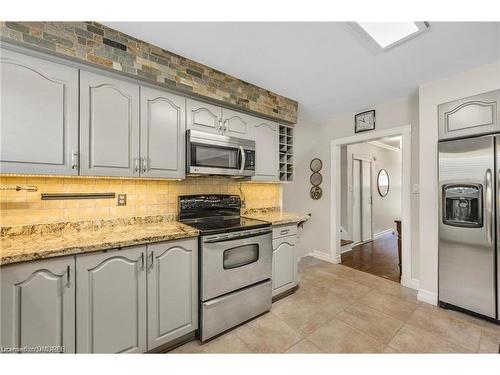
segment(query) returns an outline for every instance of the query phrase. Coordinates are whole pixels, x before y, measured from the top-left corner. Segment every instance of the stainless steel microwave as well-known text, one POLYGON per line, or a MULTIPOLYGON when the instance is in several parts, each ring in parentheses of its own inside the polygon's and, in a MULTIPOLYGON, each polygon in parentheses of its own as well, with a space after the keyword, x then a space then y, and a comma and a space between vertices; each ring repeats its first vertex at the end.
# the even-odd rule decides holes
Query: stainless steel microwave
POLYGON ((186 151, 186 171, 188 175, 222 175, 240 177, 247 177, 255 175, 255 142, 250 140, 209 133, 193 130, 187 130, 186 137, 187 144, 186 151))

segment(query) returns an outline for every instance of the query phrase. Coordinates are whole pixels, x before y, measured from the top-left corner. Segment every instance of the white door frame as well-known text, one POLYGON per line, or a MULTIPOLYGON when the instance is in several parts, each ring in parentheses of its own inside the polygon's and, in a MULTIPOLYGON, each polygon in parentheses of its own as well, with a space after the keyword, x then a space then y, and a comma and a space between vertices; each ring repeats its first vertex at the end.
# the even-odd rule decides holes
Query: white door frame
MULTIPOLYGON (((373 234, 373 199, 372 194, 373 196, 372 181, 373 177, 372 173, 373 165, 373 161, 372 159, 357 155, 353 153, 352 155, 351 153, 352 161, 351 171, 355 170, 354 169, 354 160, 358 160, 362 162, 364 161, 369 163, 370 167, 370 197, 371 201, 370 208, 371 213, 370 214, 371 218, 370 222, 370 226, 371 236, 370 241, 365 242, 369 242, 374 239, 373 234)), ((360 243, 364 243, 363 236, 363 224, 362 226, 363 219, 362 214, 360 218, 361 222, 361 239, 360 243)), ((354 176, 351 172, 351 186, 353 186, 353 180, 354 176)), ((354 214, 351 218, 351 227, 353 227, 354 214)), ((350 204, 353 205, 353 194, 350 196, 351 200, 350 204)), ((361 172, 363 167, 361 162, 361 172)), ((363 188, 361 185, 360 187, 362 190, 363 188)), ((348 201, 349 199, 349 193, 348 195, 348 201)), ((361 204, 361 210, 362 208, 362 202, 361 204)))
POLYGON ((330 210, 330 260, 335 263, 341 263, 340 248, 341 202, 341 146, 393 136, 402 136, 402 177, 401 212, 401 222, 404 229, 404 233, 402 237, 402 267, 401 284, 408 287, 413 288, 412 284, 411 265, 411 240, 412 236, 411 229, 411 125, 403 126, 380 130, 376 130, 347 137, 331 140, 330 144, 331 164, 331 188, 330 195, 331 199, 330 210))

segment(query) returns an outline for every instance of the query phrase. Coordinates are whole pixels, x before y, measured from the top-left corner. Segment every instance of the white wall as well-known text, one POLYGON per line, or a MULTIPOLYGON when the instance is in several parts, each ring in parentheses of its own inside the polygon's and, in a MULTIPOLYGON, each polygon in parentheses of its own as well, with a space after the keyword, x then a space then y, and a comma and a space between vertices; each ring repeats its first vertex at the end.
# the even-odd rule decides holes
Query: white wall
POLYGON ((341 147, 345 150, 347 159, 345 165, 341 165, 342 195, 346 194, 346 199, 342 198, 341 207, 346 214, 345 222, 341 215, 341 225, 350 233, 352 233, 352 220, 353 216, 352 209, 353 196, 352 187, 352 161, 355 156, 366 158, 372 160, 371 184, 372 192, 372 227, 374 236, 384 231, 395 228, 394 220, 401 219, 401 165, 402 163, 400 151, 391 150, 367 143, 359 143, 341 147), (385 169, 388 173, 389 177, 389 190, 387 195, 383 197, 378 193, 377 184, 378 173, 381 169, 385 169))
POLYGON ((438 277, 438 182, 437 165, 438 119, 437 106, 442 103, 489 91, 500 89, 500 62, 490 64, 445 79, 424 84, 419 87, 420 143, 420 156, 419 160, 420 170, 420 243, 425 245, 420 247, 420 287, 419 298, 430 303, 437 303, 438 277))
MULTIPOLYGON (((312 217, 310 221, 304 225, 301 238, 302 255, 312 252, 317 252, 316 255, 328 258, 330 253, 330 169, 330 140, 354 135, 354 114, 350 113, 332 120, 325 124, 312 124, 300 119, 296 126, 295 147, 295 181, 283 185, 283 209, 289 211, 311 213, 312 217), (323 162, 323 182, 321 186, 323 190, 323 197, 319 200, 315 201, 310 198, 309 191, 311 186, 309 180, 310 175, 309 164, 313 157, 319 157, 323 162)), ((376 129, 384 129, 412 124, 412 159, 418 158, 418 146, 414 140, 419 138, 413 136, 418 130, 418 99, 416 93, 410 97, 376 106, 376 129)), ((418 258, 418 246, 415 246, 414 239, 418 234, 418 227, 417 204, 416 209, 412 209, 412 231, 414 235, 412 239, 412 258, 418 258)), ((412 278, 418 278, 418 262, 413 262, 412 278)), ((413 169, 412 174, 412 183, 418 183, 418 169, 413 169)), ((413 198, 418 201, 418 195, 413 198)))

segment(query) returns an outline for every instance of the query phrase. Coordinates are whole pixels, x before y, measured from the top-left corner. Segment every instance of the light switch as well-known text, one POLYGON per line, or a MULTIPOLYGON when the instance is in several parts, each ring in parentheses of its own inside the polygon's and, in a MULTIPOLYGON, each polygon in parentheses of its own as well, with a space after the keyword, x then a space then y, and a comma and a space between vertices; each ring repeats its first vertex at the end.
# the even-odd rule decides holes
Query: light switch
POLYGON ((127 195, 125 194, 118 194, 117 197, 117 205, 120 206, 125 206, 127 201, 127 195))
POLYGON ((415 194, 419 194, 420 190, 419 192, 419 184, 413 184, 412 189, 412 193, 415 194))

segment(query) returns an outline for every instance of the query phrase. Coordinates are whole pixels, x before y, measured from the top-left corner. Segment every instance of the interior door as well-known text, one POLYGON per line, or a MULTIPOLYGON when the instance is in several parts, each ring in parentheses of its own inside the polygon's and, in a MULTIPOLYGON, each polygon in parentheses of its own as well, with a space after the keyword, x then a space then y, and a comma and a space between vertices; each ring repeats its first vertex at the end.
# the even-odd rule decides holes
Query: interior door
POLYGON ((352 212, 353 223, 352 239, 354 243, 361 242, 362 235, 361 228, 361 168, 361 161, 357 159, 353 159, 352 178, 353 183, 352 186, 352 199, 353 203, 352 212))
POLYGON ((371 162, 362 159, 361 164, 362 169, 361 172, 361 200, 362 224, 361 226, 362 230, 362 238, 363 242, 372 240, 372 209, 371 182, 371 162))

